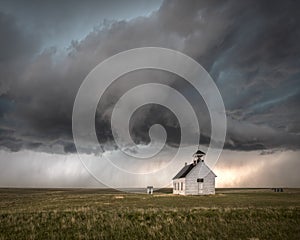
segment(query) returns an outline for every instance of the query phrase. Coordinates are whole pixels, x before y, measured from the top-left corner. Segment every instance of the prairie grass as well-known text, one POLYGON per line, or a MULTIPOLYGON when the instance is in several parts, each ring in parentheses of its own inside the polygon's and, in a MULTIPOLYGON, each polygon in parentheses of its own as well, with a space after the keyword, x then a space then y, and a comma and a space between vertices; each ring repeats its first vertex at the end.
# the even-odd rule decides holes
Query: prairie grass
POLYGON ((300 191, 296 189, 287 190, 283 193, 274 193, 268 190, 251 189, 229 190, 224 189, 218 190, 215 196, 176 196, 168 194, 168 190, 157 192, 152 196, 141 194, 128 194, 106 190, 74 190, 0 189, 0 239, 300 239, 300 191))

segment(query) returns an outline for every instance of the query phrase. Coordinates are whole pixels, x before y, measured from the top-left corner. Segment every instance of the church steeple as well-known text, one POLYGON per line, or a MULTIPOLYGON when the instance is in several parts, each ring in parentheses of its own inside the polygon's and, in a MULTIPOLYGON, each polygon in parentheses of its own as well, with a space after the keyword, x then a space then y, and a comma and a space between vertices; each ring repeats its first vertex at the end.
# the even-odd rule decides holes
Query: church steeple
POLYGON ((205 153, 203 152, 198 148, 198 151, 197 149, 196 153, 193 154, 194 164, 201 162, 199 161, 203 162, 204 161, 203 156, 205 156, 205 153))

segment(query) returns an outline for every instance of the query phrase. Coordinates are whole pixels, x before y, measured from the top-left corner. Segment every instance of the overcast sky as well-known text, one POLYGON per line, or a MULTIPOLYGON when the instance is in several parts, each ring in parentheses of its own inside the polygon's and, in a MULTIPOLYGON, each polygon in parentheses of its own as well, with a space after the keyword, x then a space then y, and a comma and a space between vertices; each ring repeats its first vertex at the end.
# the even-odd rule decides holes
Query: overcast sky
MULTIPOLYGON (((236 0, 222 1, 203 0, 191 1, 170 0, 160 1, 133 0, 117 1, 3 1, 0 6, 0 186, 22 186, 95 187, 101 185, 91 177, 78 161, 72 135, 72 110, 76 94, 84 78, 97 64, 116 53, 133 48, 153 46, 169 48, 180 51, 195 59, 209 72, 219 89, 225 104, 227 120, 227 135, 223 153, 215 168, 218 186, 283 186, 300 187, 300 115, 299 111, 300 93, 300 18, 298 1, 240 1, 236 0)), ((205 149, 209 141, 210 129, 204 104, 191 87, 174 75, 152 71, 145 71, 121 77, 106 93, 96 116, 96 125, 99 142, 104 146, 104 151, 117 153, 110 127, 109 117, 118 98, 135 85, 151 81, 164 82, 182 92, 191 103, 200 117, 201 143, 205 149)), ((133 139, 142 145, 149 143, 148 129, 153 123, 160 123, 165 126, 168 134, 167 144, 171 148, 177 146, 180 138, 178 122, 171 112, 159 106, 145 106, 132 119, 131 128, 133 139)))

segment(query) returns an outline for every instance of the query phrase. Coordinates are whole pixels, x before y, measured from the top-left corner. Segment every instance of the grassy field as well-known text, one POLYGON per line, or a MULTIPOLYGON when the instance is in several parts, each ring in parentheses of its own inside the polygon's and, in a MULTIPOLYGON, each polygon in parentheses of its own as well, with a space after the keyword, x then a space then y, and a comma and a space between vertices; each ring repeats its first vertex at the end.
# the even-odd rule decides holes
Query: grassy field
POLYGON ((287 189, 282 193, 275 193, 267 189, 218 189, 215 196, 175 196, 171 194, 169 189, 165 189, 152 195, 136 194, 128 194, 111 190, 45 189, 0 189, 0 239, 148 239, 294 239, 300 239, 300 189, 287 189))

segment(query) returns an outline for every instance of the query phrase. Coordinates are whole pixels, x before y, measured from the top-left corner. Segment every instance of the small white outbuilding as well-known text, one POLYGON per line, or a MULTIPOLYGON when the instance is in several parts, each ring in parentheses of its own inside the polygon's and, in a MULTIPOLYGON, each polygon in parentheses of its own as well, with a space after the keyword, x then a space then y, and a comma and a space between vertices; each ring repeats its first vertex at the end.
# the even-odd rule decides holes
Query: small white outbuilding
POLYGON ((204 158, 205 153, 199 150, 193 155, 193 163, 189 164, 186 163, 184 167, 179 171, 173 179, 173 194, 190 195, 202 195, 215 194, 215 180, 216 176, 214 172, 206 165, 203 158, 204 158))

